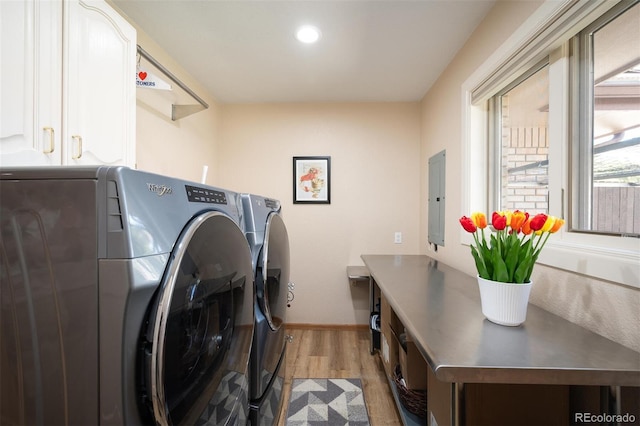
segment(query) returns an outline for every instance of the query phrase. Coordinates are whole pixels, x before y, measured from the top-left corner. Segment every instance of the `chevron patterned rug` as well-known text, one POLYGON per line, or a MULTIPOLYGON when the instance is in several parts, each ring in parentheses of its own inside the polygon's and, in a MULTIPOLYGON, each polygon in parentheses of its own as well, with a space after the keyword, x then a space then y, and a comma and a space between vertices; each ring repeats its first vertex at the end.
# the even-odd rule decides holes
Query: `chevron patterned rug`
POLYGON ((366 426, 370 425, 360 379, 293 379, 286 423, 287 426, 366 426))

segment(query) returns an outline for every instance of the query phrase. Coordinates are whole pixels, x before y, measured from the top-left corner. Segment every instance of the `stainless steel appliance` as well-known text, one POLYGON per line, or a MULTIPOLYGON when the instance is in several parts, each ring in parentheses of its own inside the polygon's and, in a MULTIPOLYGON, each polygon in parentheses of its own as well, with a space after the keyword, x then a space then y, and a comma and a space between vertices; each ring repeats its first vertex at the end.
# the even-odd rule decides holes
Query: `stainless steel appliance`
POLYGON ((252 425, 271 425, 277 422, 279 413, 283 403, 282 392, 285 374, 285 361, 287 337, 285 332, 286 312, 289 295, 293 285, 290 281, 290 258, 288 233, 281 215, 281 207, 279 201, 252 194, 242 194, 246 233, 252 253, 252 261, 255 273, 255 330, 251 354, 250 369, 250 417, 252 425))
POLYGON ((249 246, 244 235, 239 195, 230 191, 121 167, 102 166, 83 168, 0 169, 0 372, 0 424, 188 424, 245 425, 248 417, 248 367, 254 327, 253 273, 249 246))

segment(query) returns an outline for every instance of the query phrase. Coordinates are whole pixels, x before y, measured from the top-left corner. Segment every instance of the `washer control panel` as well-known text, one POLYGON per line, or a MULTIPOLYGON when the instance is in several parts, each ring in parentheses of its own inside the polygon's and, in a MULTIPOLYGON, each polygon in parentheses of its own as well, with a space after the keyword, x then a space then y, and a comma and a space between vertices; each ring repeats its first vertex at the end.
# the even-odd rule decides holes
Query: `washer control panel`
POLYGON ((185 185, 186 193, 187 191, 188 201, 192 202, 196 202, 216 204, 227 204, 226 194, 222 191, 213 190, 208 188, 203 188, 187 185, 185 185))
POLYGON ((265 201, 265 205, 267 208, 276 209, 279 207, 279 202, 275 200, 267 198, 265 198, 264 201, 265 201))

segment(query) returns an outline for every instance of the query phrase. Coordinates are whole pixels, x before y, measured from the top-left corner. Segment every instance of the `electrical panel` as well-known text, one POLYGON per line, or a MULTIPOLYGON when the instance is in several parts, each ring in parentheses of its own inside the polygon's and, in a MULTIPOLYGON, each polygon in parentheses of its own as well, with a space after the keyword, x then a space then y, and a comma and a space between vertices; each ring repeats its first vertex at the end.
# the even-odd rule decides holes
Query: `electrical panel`
POLYGON ((429 159, 428 166, 429 173, 428 200, 428 241, 436 246, 444 246, 445 212, 445 152, 444 150, 429 159))

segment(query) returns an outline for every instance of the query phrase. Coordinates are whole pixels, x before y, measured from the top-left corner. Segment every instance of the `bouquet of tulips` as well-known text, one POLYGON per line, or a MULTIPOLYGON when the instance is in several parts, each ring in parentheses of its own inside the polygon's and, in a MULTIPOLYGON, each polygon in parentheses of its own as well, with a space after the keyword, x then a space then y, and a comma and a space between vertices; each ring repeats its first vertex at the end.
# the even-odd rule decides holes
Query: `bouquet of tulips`
POLYGON ((474 258, 479 276, 485 279, 508 283, 528 283, 538 256, 551 234, 557 232, 565 222, 563 219, 541 213, 531 217, 527 212, 517 211, 495 211, 492 215, 491 225, 493 230, 488 241, 485 235, 485 229, 488 225, 486 216, 482 213, 476 212, 469 217, 463 216, 460 220, 462 227, 468 232, 473 234, 475 245, 471 244, 471 251, 474 258))

